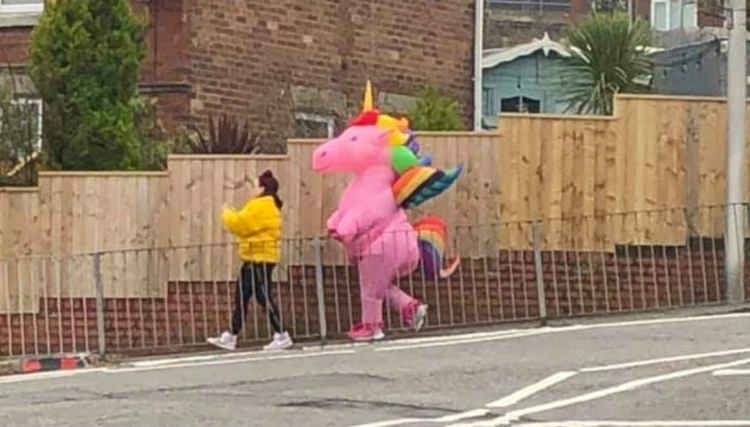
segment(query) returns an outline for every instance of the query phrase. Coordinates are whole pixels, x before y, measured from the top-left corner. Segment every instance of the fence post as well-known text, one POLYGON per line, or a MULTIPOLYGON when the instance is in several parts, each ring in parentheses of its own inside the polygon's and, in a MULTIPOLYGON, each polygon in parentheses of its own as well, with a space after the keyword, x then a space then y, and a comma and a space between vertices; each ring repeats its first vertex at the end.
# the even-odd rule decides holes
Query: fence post
POLYGON ((96 252, 93 256, 95 288, 96 292, 96 306, 97 328, 99 354, 103 357, 106 352, 106 339, 104 319, 104 296, 101 272, 101 254, 96 252))
POLYGON ((534 220, 532 224, 532 239, 535 267, 538 295, 539 313, 542 326, 545 326, 547 321, 546 300, 542 266, 541 249, 541 235, 540 224, 538 220, 534 220))
POLYGON ((321 344, 325 346, 327 335, 327 329, 325 303, 323 271, 322 260, 322 246, 320 237, 315 237, 313 243, 315 254, 315 264, 316 286, 318 305, 318 312, 321 344))

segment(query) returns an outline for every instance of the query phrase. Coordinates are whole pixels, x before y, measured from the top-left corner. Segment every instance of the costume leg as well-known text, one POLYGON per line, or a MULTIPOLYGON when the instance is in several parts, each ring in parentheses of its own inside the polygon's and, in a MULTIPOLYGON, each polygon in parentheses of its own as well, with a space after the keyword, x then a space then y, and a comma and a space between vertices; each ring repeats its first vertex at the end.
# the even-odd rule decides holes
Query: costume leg
POLYGON ((380 255, 369 255, 361 258, 359 265, 359 274, 361 295, 362 317, 362 322, 367 324, 378 325, 382 325, 383 321, 383 301, 389 284, 391 279, 387 266, 384 265, 384 258, 380 255))

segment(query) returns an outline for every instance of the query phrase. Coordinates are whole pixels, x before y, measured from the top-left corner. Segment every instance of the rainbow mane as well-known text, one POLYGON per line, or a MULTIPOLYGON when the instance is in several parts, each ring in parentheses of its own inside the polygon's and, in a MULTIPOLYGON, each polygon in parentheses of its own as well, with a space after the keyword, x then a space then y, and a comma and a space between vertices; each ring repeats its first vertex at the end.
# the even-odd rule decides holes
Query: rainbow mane
POLYGON ((463 169, 460 164, 455 168, 445 171, 430 166, 432 161, 429 156, 418 157, 420 147, 416 139, 416 135, 409 129, 409 121, 404 118, 399 119, 383 114, 373 108, 371 86, 368 81, 365 97, 363 112, 350 122, 350 126, 361 126, 372 125, 389 132, 388 138, 391 155, 391 165, 399 176, 392 187, 397 204, 404 209, 414 208, 439 195, 453 184, 460 175, 463 169))

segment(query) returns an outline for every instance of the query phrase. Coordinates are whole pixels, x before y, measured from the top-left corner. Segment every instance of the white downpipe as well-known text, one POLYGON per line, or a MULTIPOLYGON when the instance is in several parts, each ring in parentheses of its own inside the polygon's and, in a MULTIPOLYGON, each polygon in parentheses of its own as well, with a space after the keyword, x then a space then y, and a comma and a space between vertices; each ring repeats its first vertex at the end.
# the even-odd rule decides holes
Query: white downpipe
POLYGON ((482 131, 482 104, 483 84, 482 73, 483 69, 482 65, 483 47, 484 5, 484 0, 476 0, 475 11, 475 29, 474 64, 474 131, 482 131))

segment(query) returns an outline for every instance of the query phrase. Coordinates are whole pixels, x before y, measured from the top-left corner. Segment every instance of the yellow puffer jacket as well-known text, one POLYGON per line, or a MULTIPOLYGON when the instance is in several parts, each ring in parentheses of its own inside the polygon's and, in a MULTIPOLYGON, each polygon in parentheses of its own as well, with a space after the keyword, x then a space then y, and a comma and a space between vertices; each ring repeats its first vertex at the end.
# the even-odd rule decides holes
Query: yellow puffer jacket
POLYGON ((226 229, 236 236, 239 244, 238 253, 240 258, 244 261, 267 263, 278 263, 280 259, 280 242, 282 231, 282 220, 280 211, 277 207, 272 196, 264 196, 250 199, 240 211, 225 208, 222 213, 221 218, 226 229))

